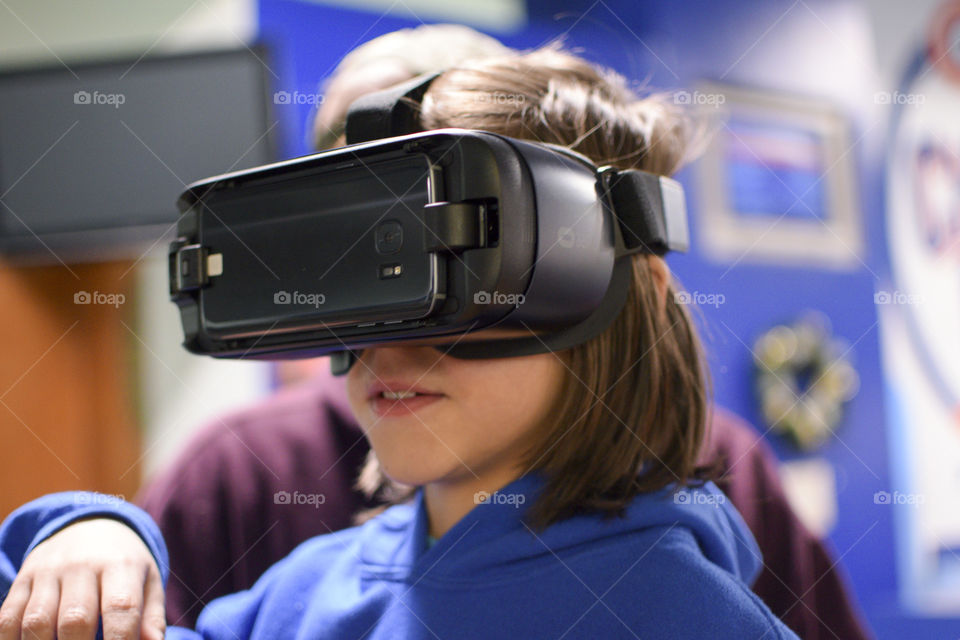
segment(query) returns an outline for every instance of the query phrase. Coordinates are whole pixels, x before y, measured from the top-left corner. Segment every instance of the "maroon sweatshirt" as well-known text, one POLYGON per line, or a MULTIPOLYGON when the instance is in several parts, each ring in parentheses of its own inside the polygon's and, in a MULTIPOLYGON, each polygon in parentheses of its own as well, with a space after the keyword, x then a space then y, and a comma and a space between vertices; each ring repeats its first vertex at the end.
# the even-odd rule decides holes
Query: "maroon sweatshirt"
MULTIPOLYGON (((352 486, 369 448, 348 407, 344 380, 325 373, 292 389, 285 389, 257 405, 222 417, 203 427, 176 460, 142 489, 136 501, 157 521, 169 549, 171 571, 167 589, 167 617, 170 624, 193 627, 200 610, 214 598, 250 587, 266 569, 289 553, 301 541, 351 525, 352 514, 369 503, 352 486)), ((752 590, 799 636, 807 640, 842 638, 846 640, 869 638, 842 576, 825 545, 801 524, 787 503, 773 453, 751 427, 731 413, 715 407, 710 438, 703 461, 719 459, 723 473, 717 483, 742 515, 755 537, 763 556, 764 567, 752 590)))

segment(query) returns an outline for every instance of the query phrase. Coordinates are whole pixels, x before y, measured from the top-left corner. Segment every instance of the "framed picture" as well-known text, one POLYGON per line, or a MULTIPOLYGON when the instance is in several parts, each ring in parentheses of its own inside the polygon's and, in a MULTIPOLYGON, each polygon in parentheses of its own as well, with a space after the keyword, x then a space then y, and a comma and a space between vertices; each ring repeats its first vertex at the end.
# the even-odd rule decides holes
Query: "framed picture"
POLYGON ((711 139, 705 154, 696 164, 698 171, 698 244, 708 258, 721 262, 770 262, 847 270, 861 267, 864 248, 860 209, 855 187, 856 174, 847 123, 837 109, 824 101, 714 84, 704 84, 694 93, 718 98, 699 101, 701 114, 711 123, 711 139))

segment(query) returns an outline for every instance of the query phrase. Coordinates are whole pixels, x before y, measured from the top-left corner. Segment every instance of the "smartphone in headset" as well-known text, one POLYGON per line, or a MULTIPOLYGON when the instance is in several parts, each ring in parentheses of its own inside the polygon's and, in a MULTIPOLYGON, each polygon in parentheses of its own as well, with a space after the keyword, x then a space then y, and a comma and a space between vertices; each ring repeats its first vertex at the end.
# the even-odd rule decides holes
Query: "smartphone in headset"
POLYGON ((219 261, 220 276, 211 278, 201 300, 205 331, 216 339, 240 338, 265 332, 280 333, 376 321, 384 323, 428 316, 443 298, 441 265, 436 254, 422 251, 423 207, 438 199, 438 169, 425 154, 407 154, 401 157, 369 161, 347 158, 321 172, 271 176, 226 188, 214 189, 197 202, 197 219, 208 255, 219 261))

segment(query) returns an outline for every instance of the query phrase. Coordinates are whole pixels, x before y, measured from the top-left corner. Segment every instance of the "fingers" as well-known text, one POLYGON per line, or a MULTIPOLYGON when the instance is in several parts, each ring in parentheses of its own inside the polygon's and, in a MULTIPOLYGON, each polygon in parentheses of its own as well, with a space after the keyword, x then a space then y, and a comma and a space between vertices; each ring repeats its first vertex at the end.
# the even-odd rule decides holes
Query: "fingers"
POLYGON ((62 581, 52 576, 38 576, 32 584, 29 579, 15 581, 0 610, 0 640, 18 640, 22 637, 39 640, 58 638, 62 640, 88 640, 95 637, 101 613, 103 617, 104 637, 142 638, 146 640, 163 640, 165 628, 164 592, 159 572, 152 567, 145 580, 138 569, 122 566, 108 569, 101 577, 91 570, 71 572, 63 575, 62 581))
POLYGON ((34 577, 30 596, 22 618, 22 637, 39 640, 53 640, 56 629, 56 624, 60 594, 60 579, 44 572, 34 577))
POLYGON ((0 608, 0 640, 20 640, 20 633, 23 615, 31 594, 31 581, 27 579, 15 580, 5 600, 0 608))
POLYGON ((165 595, 160 575, 156 567, 151 567, 144 589, 144 606, 140 637, 144 640, 163 640, 166 625, 165 618, 165 595))
POLYGON ((164 629, 164 597, 159 570, 149 550, 137 533, 119 521, 109 519, 89 519, 70 524, 37 545, 25 559, 0 609, 0 640, 52 640, 54 635, 63 640, 87 640, 95 637, 101 620, 105 638, 145 638, 149 640, 162 640, 164 629))
POLYGON ((91 570, 80 570, 63 575, 59 611, 57 622, 58 640, 89 640, 96 635, 100 613, 98 576, 91 570))
POLYGON ((102 616, 104 638, 137 638, 140 625, 143 606, 145 576, 144 571, 125 564, 108 567, 101 576, 101 586, 100 609, 102 616))

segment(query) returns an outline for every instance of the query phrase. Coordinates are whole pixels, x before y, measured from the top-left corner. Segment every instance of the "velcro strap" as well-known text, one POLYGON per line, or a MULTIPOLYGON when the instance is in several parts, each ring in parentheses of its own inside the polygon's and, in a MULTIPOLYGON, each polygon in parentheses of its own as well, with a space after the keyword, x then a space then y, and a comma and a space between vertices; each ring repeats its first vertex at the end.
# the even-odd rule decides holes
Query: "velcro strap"
POLYGON ((430 84, 441 72, 425 74, 387 89, 364 95, 352 102, 347 112, 345 129, 347 145, 414 133, 421 131, 418 114, 418 106, 430 84))
POLYGON ((604 172, 610 203, 619 222, 626 252, 662 255, 669 251, 687 251, 689 244, 684 194, 680 184, 669 178, 638 170, 608 170, 604 172))

